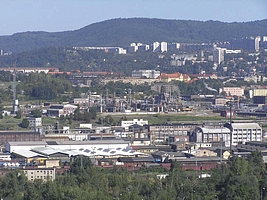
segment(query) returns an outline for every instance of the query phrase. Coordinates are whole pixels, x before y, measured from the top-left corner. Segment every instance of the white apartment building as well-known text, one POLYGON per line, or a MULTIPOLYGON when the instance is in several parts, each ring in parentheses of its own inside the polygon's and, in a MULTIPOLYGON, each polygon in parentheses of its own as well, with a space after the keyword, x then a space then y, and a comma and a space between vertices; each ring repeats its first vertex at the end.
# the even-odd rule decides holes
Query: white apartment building
POLYGON ((232 128, 229 123, 226 127, 219 127, 215 128, 207 127, 196 127, 192 133, 191 136, 191 142, 201 143, 205 143, 220 142, 220 138, 224 142, 226 147, 229 147, 231 143, 231 128, 232 130, 232 145, 235 146, 239 144, 245 144, 246 142, 253 141, 262 141, 262 128, 256 123, 232 123, 232 128))
POLYGON ((158 42, 154 42, 152 45, 152 51, 155 52, 160 52, 160 48, 161 44, 158 42))
POLYGON ((161 42, 160 45, 160 51, 163 52, 167 52, 168 48, 167 50, 168 45, 167 42, 161 42))
POLYGON ((29 181, 33 181, 37 179, 39 179, 45 181, 50 180, 54 181, 55 179, 55 177, 56 173, 55 168, 33 168, 29 169, 23 169, 23 170, 25 174, 25 175, 29 181))
POLYGON ((233 128, 232 135, 232 145, 243 144, 245 144, 245 142, 252 141, 262 141, 262 129, 258 123, 232 123, 232 130, 233 128))
POLYGON ((127 50, 129 53, 133 53, 137 51, 138 50, 138 46, 134 43, 131 43, 129 47, 128 46, 127 50))
POLYGON ((148 121, 147 120, 139 119, 132 119, 134 120, 121 121, 121 126, 125 128, 125 130, 128 130, 129 128, 129 126, 136 124, 143 126, 143 125, 147 125, 148 123, 148 121))
POLYGON ((152 70, 135 70, 133 71, 132 72, 132 77, 138 78, 142 78, 142 77, 154 79, 158 78, 160 75, 160 71, 152 70))
POLYGON ((244 88, 238 87, 224 87, 219 89, 219 93, 224 92, 227 94, 225 95, 236 96, 240 96, 238 97, 244 96, 244 88))
POLYGON ((257 53, 260 49, 260 45, 261 37, 259 36, 258 35, 255 39, 255 50, 257 53))
POLYGON ((215 49, 214 47, 213 54, 213 61, 219 64, 224 61, 224 53, 225 49, 224 48, 220 48, 216 47, 215 49))

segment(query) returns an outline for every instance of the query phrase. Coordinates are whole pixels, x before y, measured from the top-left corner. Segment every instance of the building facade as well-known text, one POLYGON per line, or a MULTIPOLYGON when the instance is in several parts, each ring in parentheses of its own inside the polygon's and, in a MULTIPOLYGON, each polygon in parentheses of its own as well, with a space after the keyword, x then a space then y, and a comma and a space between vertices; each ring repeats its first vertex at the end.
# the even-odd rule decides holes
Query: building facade
POLYGON ((55 179, 56 172, 55 168, 32 168, 28 169, 23 169, 23 171, 25 174, 25 175, 29 181, 33 181, 37 179, 45 181, 49 180, 54 181, 55 179))
POLYGON ((226 127, 212 127, 214 128, 208 127, 196 127, 192 133, 190 138, 191 142, 202 143, 218 143, 222 140, 222 141, 226 147, 229 147, 231 143, 235 146, 239 144, 245 144, 246 142, 253 141, 262 141, 262 129, 259 125, 258 123, 233 123, 230 125, 231 124, 227 124, 223 125, 226 127))
POLYGON ((224 87, 219 89, 219 93, 224 92, 227 94, 225 95, 236 96, 240 96, 238 97, 244 96, 244 88, 238 87, 224 87))
POLYGON ((136 70, 132 71, 132 77, 139 78, 144 78, 142 77, 155 79, 158 78, 160 75, 160 71, 152 70, 136 70))

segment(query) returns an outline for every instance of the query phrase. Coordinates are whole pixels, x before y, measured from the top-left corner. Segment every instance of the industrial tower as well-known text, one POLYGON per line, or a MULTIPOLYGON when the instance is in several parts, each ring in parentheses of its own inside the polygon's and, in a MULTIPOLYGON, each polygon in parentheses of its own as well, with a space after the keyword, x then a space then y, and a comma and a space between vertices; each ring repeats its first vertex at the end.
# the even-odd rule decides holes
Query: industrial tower
POLYGON ((17 113, 19 104, 18 103, 18 99, 16 97, 16 63, 14 63, 13 78, 13 97, 12 110, 13 114, 16 114, 17 113))

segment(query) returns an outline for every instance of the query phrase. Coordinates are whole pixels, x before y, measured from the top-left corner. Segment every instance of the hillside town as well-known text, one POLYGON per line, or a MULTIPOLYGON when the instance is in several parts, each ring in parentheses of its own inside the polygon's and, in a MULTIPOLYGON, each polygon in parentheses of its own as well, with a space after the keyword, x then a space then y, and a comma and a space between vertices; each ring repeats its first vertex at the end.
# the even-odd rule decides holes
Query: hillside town
MULTIPOLYGON (((83 51, 102 50, 108 53, 123 54, 133 54, 139 51, 150 51, 157 53, 159 57, 164 57, 167 51, 177 52, 169 56, 169 65, 179 67, 184 66, 187 62, 202 64, 208 62, 213 62, 213 73, 208 74, 203 67, 199 67, 196 74, 175 72, 167 73, 163 71, 146 69, 134 70, 130 76, 122 76, 118 73, 112 73, 104 71, 84 71, 74 70, 69 72, 50 67, 23 67, 15 66, 7 68, 2 67, 0 71, 11 73, 13 77, 12 87, 13 97, 13 103, 4 107, 2 113, 4 118, 20 114, 25 117, 22 122, 25 126, 19 130, 4 130, 0 131, 1 155, 0 169, 2 177, 11 170, 19 168, 24 171, 28 180, 42 179, 43 181, 55 179, 58 173, 62 174, 70 170, 70 165, 75 158, 88 157, 94 166, 109 169, 116 167, 124 168, 131 171, 140 169, 148 166, 161 167, 170 170, 172 162, 176 162, 180 164, 183 170, 205 171, 210 170, 236 157, 248 158, 254 150, 261 152, 263 161, 267 162, 266 122, 267 112, 266 101, 267 97, 266 74, 267 57, 266 53, 267 45, 267 37, 257 37, 212 44, 185 44, 160 42, 155 42, 151 45, 133 43, 126 49, 114 47, 73 47, 72 51, 82 50, 83 51), (66 75, 66 79, 76 87, 85 88, 87 92, 79 94, 79 98, 73 98, 66 102, 44 102, 33 105, 21 103, 18 99, 17 88, 21 84, 17 82, 19 76, 29 76, 29 74, 45 74, 53 76, 66 75), (144 95, 146 91, 136 91, 129 87, 125 91, 123 95, 109 93, 108 89, 98 92, 93 90, 93 84, 96 80, 102 86, 118 83, 136 85, 147 85, 153 95, 144 95), (91 123, 87 120, 79 120, 75 127, 71 126, 70 121, 82 113, 91 112, 94 110, 99 119, 91 123), (202 90, 197 93, 183 92, 176 82, 181 82, 189 85, 197 81, 202 90), (165 120, 158 123, 151 122, 148 116, 159 117, 165 116, 165 120), (219 81, 222 87, 216 88, 210 86, 210 81, 219 81), (197 117, 194 120, 176 120, 179 116, 197 117), (44 119, 51 119, 50 124, 43 124, 44 119), (245 63, 243 69, 239 68, 240 62, 245 63), (232 60, 224 59, 231 54, 232 60), (203 120, 206 115, 212 119, 203 120), (38 110, 38 115, 32 114, 38 110)), ((1 56, 8 56, 2 51, 1 56)))

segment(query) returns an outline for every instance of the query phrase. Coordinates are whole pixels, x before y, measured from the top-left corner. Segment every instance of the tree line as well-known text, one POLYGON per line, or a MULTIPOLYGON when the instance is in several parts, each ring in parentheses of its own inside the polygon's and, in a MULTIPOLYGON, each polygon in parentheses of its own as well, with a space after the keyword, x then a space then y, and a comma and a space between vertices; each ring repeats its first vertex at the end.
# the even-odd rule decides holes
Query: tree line
POLYGON ((50 199, 52 200, 65 199, 96 200, 94 199, 105 200, 113 199, 138 200, 142 199, 147 200, 172 200, 187 199, 204 200, 225 199, 238 200, 261 199, 267 199, 267 194, 265 188, 267 188, 266 166, 263 162, 261 153, 257 152, 253 152, 247 160, 239 157, 235 158, 227 164, 218 165, 218 167, 209 171, 198 172, 192 171, 184 171, 178 163, 173 162, 169 172, 164 168, 151 167, 147 168, 143 168, 138 171, 131 172, 126 169, 118 167, 111 169, 105 169, 92 166, 91 160, 87 157, 78 156, 71 164, 71 169, 62 175, 58 174, 55 181, 48 180, 46 183, 39 180, 32 181, 28 181, 23 173, 19 171, 12 171, 0 179, 0 193, 2 198, 6 200, 10 199, 23 200, 21 199, 34 200, 50 199), (200 173, 207 173, 212 176, 208 178, 199 178, 200 173), (166 179, 160 179, 156 178, 156 174, 167 174, 166 179))

